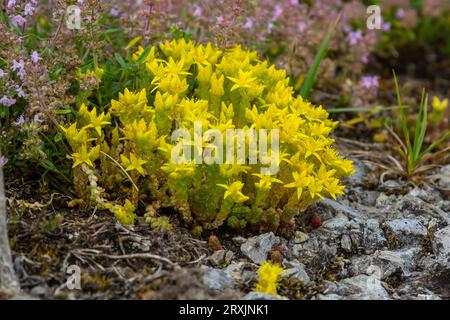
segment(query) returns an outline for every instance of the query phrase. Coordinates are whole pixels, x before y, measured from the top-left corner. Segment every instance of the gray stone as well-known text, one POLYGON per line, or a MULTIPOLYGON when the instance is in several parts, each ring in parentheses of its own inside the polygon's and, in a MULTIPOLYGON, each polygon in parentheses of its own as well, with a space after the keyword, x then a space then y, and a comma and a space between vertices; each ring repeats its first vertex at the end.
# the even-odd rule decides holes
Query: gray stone
POLYGON ((257 274, 253 264, 245 262, 233 262, 224 269, 222 270, 226 273, 231 277, 232 277, 235 282, 243 282, 248 283, 253 282, 258 279, 257 278, 257 274))
POLYGON ((386 300, 391 298, 383 286, 382 283, 376 276, 359 275, 354 277, 345 279, 338 283, 338 290, 337 294, 344 296, 349 299, 368 300, 386 300))
POLYGON ((446 165, 440 169, 440 173, 439 186, 444 189, 450 190, 450 165, 446 165))
POLYGON ((444 263, 445 264, 450 264, 450 226, 448 226, 436 232, 434 236, 433 245, 433 250, 436 256, 439 260, 439 261, 444 263))
POLYGON ((213 266, 221 266, 221 265, 229 263, 233 258, 234 257, 234 253, 232 251, 222 250, 217 250, 219 251, 215 251, 208 259, 213 266))
POLYGON ((390 198, 384 193, 380 193, 377 199, 376 200, 376 204, 375 202, 376 207, 381 208, 385 207, 389 202, 390 204, 390 198))
POLYGON ((295 234, 294 242, 295 244, 299 244, 304 242, 308 240, 310 238, 307 234, 300 231, 296 231, 295 234))
POLYGON ((293 256, 295 257, 299 257, 303 251, 304 250, 302 245, 300 244, 294 244, 291 251, 293 256))
POLYGON ((379 260, 381 264, 381 268, 382 272, 381 279, 384 279, 398 272, 403 272, 404 268, 405 268, 403 260, 397 252, 385 250, 383 251, 378 251, 374 257, 379 260))
POLYGON ((39 285, 34 287, 33 287, 30 293, 33 296, 38 296, 43 297, 48 296, 49 292, 47 285, 39 285))
POLYGON ((308 285, 311 281, 308 275, 305 270, 305 266, 301 263, 297 261, 293 260, 295 261, 285 261, 284 263, 285 269, 286 267, 285 273, 281 276, 284 277, 290 277, 294 278, 303 282, 303 284, 308 285))
POLYGON ((408 194, 408 196, 413 197, 419 198, 425 201, 428 201, 430 198, 430 193, 422 189, 415 187, 417 188, 412 189, 408 194))
POLYGON ((237 262, 233 262, 225 268, 223 270, 224 272, 233 277, 237 277, 241 275, 240 274, 243 268, 243 263, 241 262, 235 263, 237 262))
POLYGON ((398 181, 394 180, 388 180, 383 183, 383 187, 390 189, 397 189, 401 187, 401 185, 398 181))
POLYGON ((0 288, 9 289, 18 292, 20 291, 20 285, 15 273, 13 265, 11 251, 8 238, 6 218, 7 217, 6 208, 6 200, 2 167, 0 165, 0 288))
POLYGON ((372 207, 375 206, 376 202, 377 199, 380 193, 378 191, 370 190, 362 190, 362 192, 364 192, 361 196, 360 200, 363 205, 372 207))
POLYGON ((322 295, 318 296, 318 299, 327 300, 342 300, 340 299, 349 300, 384 300, 391 299, 385 288, 383 283, 378 279, 376 274, 374 275, 359 275, 336 282, 323 281, 324 288, 322 295))
POLYGON ((341 245, 342 249, 349 253, 352 251, 352 244, 350 236, 346 234, 344 234, 341 239, 341 245))
POLYGON ((317 295, 317 300, 344 300, 344 297, 341 296, 336 294, 328 294, 326 295, 320 294, 317 295))
POLYGON ((349 222, 349 219, 343 214, 339 213, 337 216, 331 219, 325 221, 322 225, 322 227, 331 230, 341 233, 345 231, 349 222))
POLYGON ((350 231, 350 235, 351 241, 354 247, 358 250, 361 245, 362 232, 358 229, 353 229, 350 231))
POLYGON ((354 161, 353 159, 353 166, 355 170, 355 173, 347 178, 349 179, 348 180, 349 184, 354 185, 360 185, 364 184, 364 181, 363 180, 365 176, 365 165, 364 163, 360 161, 355 159, 354 161))
POLYGON ((241 236, 235 236, 237 237, 233 237, 232 239, 235 244, 240 245, 241 245, 247 241, 247 239, 241 236))
POLYGON ((328 207, 332 208, 335 212, 346 213, 349 217, 354 218, 362 218, 363 216, 361 213, 354 209, 349 206, 342 201, 338 202, 331 199, 326 199, 322 200, 319 200, 318 203, 320 203, 328 207))
POLYGON ((363 245, 365 249, 369 252, 379 248, 387 245, 387 241, 381 228, 378 219, 370 219, 366 221, 366 224, 363 231, 363 245))
POLYGON ((392 251, 386 250, 376 251, 374 254, 355 257, 352 257, 349 271, 351 275, 356 275, 363 274, 376 276, 383 280, 396 273, 400 273, 405 276, 409 276, 415 270, 420 250, 419 248, 410 248, 402 250, 392 251))
POLYGON ((417 296, 417 300, 443 300, 440 297, 434 294, 418 294, 417 296))
POLYGON ((418 243, 421 239, 427 235, 427 229, 419 220, 411 218, 399 218, 401 219, 396 219, 385 222, 385 225, 390 232, 395 236, 399 243, 399 245, 407 245, 415 243, 418 243))
POLYGON ((351 263, 348 269, 351 276, 355 276, 361 274, 365 274, 369 273, 367 271, 369 268, 373 263, 373 256, 365 255, 361 255, 363 256, 353 256, 351 259, 351 263))
POLYGON ((338 287, 337 282, 330 281, 326 280, 323 280, 322 282, 323 288, 324 286, 323 294, 327 294, 332 293, 337 291, 338 287))
POLYGON ((319 250, 320 246, 319 242, 317 238, 310 238, 309 240, 302 244, 303 249, 310 251, 311 251, 315 252, 319 250))
POLYGON ((222 270, 213 268, 206 266, 201 266, 204 273, 201 279, 203 283, 211 289, 218 291, 221 291, 227 288, 231 288, 234 285, 232 277, 222 270))
POLYGON ((396 254, 402 259, 403 265, 403 273, 405 276, 409 276, 417 267, 417 262, 421 255, 420 253, 422 249, 418 247, 414 247, 412 248, 405 249, 397 251, 396 250, 396 254))
POLYGON ((337 252, 337 250, 338 246, 335 244, 330 244, 322 243, 321 248, 322 252, 325 254, 332 256, 336 256, 337 252))
POLYGON ((243 297, 243 300, 288 300, 287 298, 280 296, 276 296, 259 292, 251 292, 249 293, 243 297))
POLYGON ((247 241, 241 245, 241 252, 245 255, 256 264, 260 264, 264 263, 267 259, 268 254, 274 247, 280 243, 280 238, 276 236, 271 232, 257 236, 247 239, 247 241))

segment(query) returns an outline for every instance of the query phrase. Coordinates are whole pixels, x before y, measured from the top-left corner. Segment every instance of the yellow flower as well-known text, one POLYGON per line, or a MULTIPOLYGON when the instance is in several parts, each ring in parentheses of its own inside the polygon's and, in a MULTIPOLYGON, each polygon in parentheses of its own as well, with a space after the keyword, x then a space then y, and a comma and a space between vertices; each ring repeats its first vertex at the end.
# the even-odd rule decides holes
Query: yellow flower
POLYGON ((336 172, 337 171, 333 169, 331 170, 327 170, 326 166, 323 164, 322 163, 316 175, 317 180, 320 181, 326 181, 333 178, 336 172))
POLYGON ((102 134, 102 127, 111 124, 110 120, 111 118, 110 113, 106 114, 103 112, 97 116, 97 111, 95 107, 89 114, 90 119, 90 123, 86 127, 90 128, 94 128, 98 135, 99 136, 103 135, 102 134))
POLYGON ((190 177, 194 174, 195 164, 196 163, 177 164, 173 162, 168 162, 161 167, 162 171, 168 174, 169 174, 170 178, 176 179, 180 179, 188 177, 190 177))
POLYGON ((313 199, 316 197, 316 196, 322 199, 324 199, 323 194, 322 196, 323 188, 323 181, 322 181, 311 179, 310 184, 309 182, 308 189, 312 200, 313 199))
POLYGON ((280 276, 284 273, 282 267, 278 264, 272 264, 266 261, 259 269, 258 272, 259 279, 255 289, 255 291, 273 295, 277 295, 277 289, 280 276))
POLYGON ((226 77, 230 80, 235 84, 231 87, 231 91, 233 91, 240 88, 250 88, 255 84, 255 80, 257 80, 257 78, 251 76, 251 72, 244 72, 240 69, 238 73, 238 78, 230 77, 226 77))
MULTIPOLYGON (((132 192, 121 187, 120 167, 131 172, 141 192, 148 193, 163 205, 173 205, 187 220, 205 227, 226 223, 234 228, 256 227, 274 228, 284 212, 304 210, 319 198, 327 197, 335 199, 344 192, 341 179, 354 172, 352 162, 343 158, 333 147, 334 140, 328 136, 338 123, 328 118, 326 110, 294 95, 294 91, 286 72, 258 58, 257 52, 245 50, 238 46, 223 52, 210 44, 203 45, 181 39, 161 43, 148 49, 140 47, 131 57, 136 63, 139 59, 146 66, 139 69, 146 81, 133 84, 137 91, 124 90, 116 100, 112 100, 109 111, 105 112, 99 107, 80 106, 76 123, 70 123, 67 128, 62 128, 73 151, 74 166, 85 165, 94 166, 100 150, 90 149, 95 143, 120 166, 115 166, 106 159, 97 165, 108 166, 98 171, 99 181, 110 184, 107 189, 111 192, 106 198, 119 194, 121 199, 130 198, 132 192), (224 164, 207 164, 213 156, 227 156, 224 164), (192 153, 204 160, 202 164, 196 164, 192 157, 192 153), (221 145, 216 135, 219 131, 225 139, 221 145), (152 179, 135 179, 138 175, 149 175, 152 179), (174 155, 185 156, 179 164, 174 155), (206 189, 209 193, 207 202, 202 195, 206 189), (252 135, 247 129, 257 129, 257 135, 252 135), (237 156, 245 151, 244 162, 237 156), (177 129, 185 129, 181 138, 177 129), (252 164, 255 154, 259 164, 252 164), (256 152, 250 149, 256 141, 256 152), (233 154, 226 148, 234 146, 233 154), (240 202, 239 210, 233 206, 240 202), (263 140, 269 142, 266 149, 263 140), (173 141, 175 137, 181 145, 173 141), (191 158, 187 157, 189 148, 191 158)), ((122 223, 131 223, 134 216, 131 202, 119 207, 115 202, 104 199, 122 223)), ((435 110, 444 110, 448 102, 435 98, 433 115, 444 115, 435 110)), ((89 76, 101 77, 102 69, 86 71, 89 76)), ((138 47, 139 36, 129 43, 126 50, 138 47)))
POLYGON ((134 212, 136 208, 132 205, 131 201, 127 199, 124 206, 116 205, 112 210, 114 214, 116 219, 121 223, 125 225, 133 225, 134 221, 137 216, 134 212))
POLYGON ((244 195, 241 191, 244 185, 241 181, 238 181, 234 182, 230 185, 220 184, 216 184, 219 186, 227 190, 225 191, 224 195, 224 199, 226 199, 230 196, 235 202, 240 203, 247 201, 249 197, 244 195))
POLYGON ((198 73, 197 78, 199 82, 204 84, 209 83, 211 78, 212 72, 212 68, 211 64, 207 64, 204 66, 200 64, 198 66, 198 73))
POLYGON ((130 153, 130 157, 129 160, 126 156, 122 155, 121 156, 122 163, 124 166, 126 171, 128 171, 137 170, 140 174, 144 175, 144 168, 141 166, 147 163, 147 161, 139 159, 134 153, 130 153))
POLYGON ((232 103, 231 103, 227 106, 224 101, 223 103, 222 101, 221 106, 220 121, 223 123, 233 119, 234 115, 234 111, 232 103))
POLYGON ((283 183, 281 180, 274 178, 268 175, 256 174, 252 174, 255 176, 259 177, 260 179, 260 181, 256 183, 255 184, 256 187, 261 189, 264 190, 270 190, 272 183, 283 183))
POLYGON ((433 99, 432 103, 432 107, 435 111, 440 112, 442 112, 447 108, 448 104, 448 99, 447 99, 440 101, 438 97, 434 96, 433 99))
MULTIPOLYGON (((132 60, 135 62, 139 61, 138 60, 144 52, 145 51, 143 47, 141 46, 139 46, 137 51, 132 55, 132 60)), ((149 53, 143 62, 146 63, 151 61, 155 59, 155 52, 156 54, 155 48, 157 47, 152 47, 149 52, 149 53)))
POLYGON ((70 145, 74 150, 78 148, 80 145, 85 144, 89 141, 95 139, 88 139, 87 131, 83 128, 79 130, 77 128, 77 124, 75 123, 73 124, 67 128, 60 126, 60 128, 64 133, 70 145))
POLYGON ((300 199, 302 195, 303 191, 303 189, 310 186, 313 181, 313 178, 309 176, 307 171, 301 171, 300 173, 298 172, 294 172, 292 173, 294 180, 294 182, 284 185, 284 187, 289 188, 296 188, 297 190, 297 198, 300 199))
POLYGON ((320 123, 310 123, 309 126, 310 135, 313 137, 317 137, 326 136, 331 132, 332 128, 329 127, 325 125, 326 124, 322 122, 320 123))
POLYGON ((224 81, 224 77, 222 74, 219 78, 215 73, 213 73, 210 79, 211 85, 211 87, 209 91, 212 95, 216 96, 220 96, 219 97, 224 95, 224 86, 223 88, 224 81))
POLYGON ((319 139, 315 139, 307 135, 303 135, 304 139, 302 142, 304 147, 305 153, 304 159, 308 159, 311 155, 315 156, 322 163, 322 159, 320 155, 327 145, 328 145, 332 142, 331 140, 323 139, 317 138, 319 139))
POLYGON ((339 171, 341 171, 345 174, 343 175, 349 176, 355 173, 355 170, 353 165, 353 161, 339 157, 333 161, 333 166, 339 171))
POLYGON ((87 70, 84 72, 83 73, 80 69, 78 72, 79 79, 82 81, 87 79, 88 77, 92 77, 100 81, 104 73, 104 71, 102 68, 98 67, 93 70, 87 70))
POLYGON ((164 93, 167 92, 173 95, 180 95, 185 92, 188 88, 188 85, 186 79, 181 79, 178 75, 174 74, 169 74, 156 82, 156 84, 155 88, 151 91, 159 90, 164 93))
POLYGON ((90 150, 88 153, 87 149, 86 145, 82 145, 78 153, 73 153, 72 156, 75 160, 75 161, 72 168, 74 168, 84 163, 85 163, 90 166, 93 167, 93 161, 94 161, 99 157, 100 151, 100 145, 98 145, 90 150))
POLYGON ((345 187, 343 185, 339 185, 339 180, 337 179, 330 179, 326 181, 325 180, 324 186, 326 190, 335 201, 336 199, 336 195, 343 195, 344 193, 344 191, 343 191, 345 187))
POLYGON ((145 88, 138 92, 130 91, 126 88, 123 94, 119 93, 119 101, 113 100, 111 102, 111 107, 110 112, 120 114, 124 113, 130 113, 131 110, 136 111, 141 111, 146 109, 147 103, 147 96, 145 88))

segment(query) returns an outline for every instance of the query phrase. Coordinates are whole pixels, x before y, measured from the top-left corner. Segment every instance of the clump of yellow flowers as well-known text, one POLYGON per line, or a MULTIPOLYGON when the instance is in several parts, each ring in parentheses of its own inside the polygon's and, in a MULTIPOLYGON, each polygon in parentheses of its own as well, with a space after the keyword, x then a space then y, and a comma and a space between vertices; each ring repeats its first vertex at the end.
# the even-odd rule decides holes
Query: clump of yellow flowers
MULTIPOLYGON (((126 90, 116 100, 112 100, 108 111, 101 112, 84 104, 79 108, 77 121, 62 128, 71 147, 76 191, 102 209, 110 209, 122 223, 133 224, 137 208, 146 205, 145 212, 158 212, 154 208, 174 208, 186 222, 197 230, 217 228, 225 223, 236 229, 277 230, 292 223, 293 217, 319 199, 344 194, 341 179, 353 173, 352 162, 341 157, 333 147, 333 140, 328 136, 337 124, 328 118, 328 113, 321 107, 316 107, 299 97, 295 97, 285 72, 259 59, 256 52, 243 50, 240 45, 224 52, 209 44, 205 45, 183 40, 164 41, 152 48, 145 58, 143 71, 150 80, 145 86, 135 91, 126 90), (279 129, 278 172, 274 175, 263 175, 259 164, 239 163, 175 163, 170 156, 176 142, 171 142, 171 135, 177 128, 185 128, 194 136, 194 122, 200 122, 206 129, 217 129, 225 135, 227 129, 279 129)), ((136 62, 144 51, 140 48, 132 57, 136 62)))
POLYGON ((261 265, 258 271, 258 282, 256 286, 255 291, 276 296, 277 295, 277 291, 279 279, 283 272, 283 268, 278 264, 273 264, 267 261, 261 265))

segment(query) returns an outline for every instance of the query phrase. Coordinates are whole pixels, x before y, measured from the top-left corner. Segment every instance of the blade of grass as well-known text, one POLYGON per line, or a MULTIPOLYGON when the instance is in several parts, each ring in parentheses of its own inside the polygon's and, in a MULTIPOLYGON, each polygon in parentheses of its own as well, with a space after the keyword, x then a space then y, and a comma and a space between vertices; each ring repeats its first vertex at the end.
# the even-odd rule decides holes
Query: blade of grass
POLYGON ((128 67, 127 63, 124 60, 120 54, 116 52, 115 55, 114 53, 115 58, 121 66, 125 69, 129 68, 128 67))
POLYGON ((428 103, 428 95, 425 95, 425 100, 422 101, 422 104, 420 108, 419 114, 421 114, 418 118, 418 122, 421 116, 422 118, 420 122, 419 128, 416 127, 416 131, 420 133, 417 134, 418 137, 416 142, 415 140, 414 150, 414 154, 413 155, 415 164, 420 158, 420 154, 422 150, 423 143, 424 141, 427 128, 428 112, 427 113, 428 103))
POLYGON ((329 44, 334 34, 336 26, 340 19, 341 14, 340 13, 334 22, 329 29, 325 37, 322 42, 318 52, 316 55, 310 68, 308 71, 305 81, 300 91, 300 95, 304 98, 307 99, 313 86, 316 75, 320 64, 323 59, 326 55, 328 50, 329 44))
POLYGON ((445 141, 450 138, 450 130, 445 133, 436 141, 421 153, 419 157, 423 157, 425 155, 429 153, 435 148, 442 144, 445 141))
POLYGON ((400 125, 403 132, 406 148, 407 146, 407 151, 408 163, 412 154, 412 150, 409 132, 408 125, 407 117, 406 114, 405 109, 402 104, 398 82, 395 71, 393 69, 393 74, 396 92, 397 98, 400 114, 400 125))
POLYGON ((394 131, 394 130, 385 123, 385 127, 394 138, 399 144, 401 149, 400 149, 402 157, 403 157, 406 159, 408 151, 406 146, 401 139, 394 131))
MULTIPOLYGON (((327 112, 332 113, 346 113, 344 112, 352 113, 371 112, 375 109, 373 108, 358 108, 348 107, 345 107, 341 108, 327 108, 327 112)), ((397 106, 394 106, 390 107, 385 107, 379 108, 379 111, 392 110, 399 109, 399 107, 397 106)), ((403 107, 406 108, 408 107, 403 107)))
POLYGON ((141 64, 145 61, 149 54, 151 50, 151 47, 147 47, 142 53, 137 60, 138 65, 139 64, 141 64))

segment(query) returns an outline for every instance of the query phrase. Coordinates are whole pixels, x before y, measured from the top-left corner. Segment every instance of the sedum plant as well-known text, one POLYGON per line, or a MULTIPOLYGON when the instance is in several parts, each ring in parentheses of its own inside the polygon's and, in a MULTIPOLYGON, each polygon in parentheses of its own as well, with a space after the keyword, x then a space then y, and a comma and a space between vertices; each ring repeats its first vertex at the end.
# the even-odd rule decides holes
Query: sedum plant
POLYGON ((276 296, 278 295, 277 290, 279 283, 280 278, 285 272, 282 267, 278 264, 273 264, 267 261, 261 265, 258 271, 258 283, 256 284, 255 291, 276 296))
MULTIPOLYGON (((74 181, 78 194, 89 203, 113 212, 119 221, 126 224, 134 223, 136 212, 141 210, 152 224, 158 225, 158 209, 171 207, 180 213, 183 220, 198 230, 216 228, 224 224, 236 229, 273 230, 292 226, 293 217, 321 198, 332 197, 343 194, 342 178, 353 173, 352 162, 341 157, 333 146, 333 139, 328 136, 338 123, 328 119, 328 113, 321 107, 315 107, 300 97, 295 97, 285 72, 259 59, 256 52, 243 50, 239 45, 223 52, 210 44, 203 45, 183 40, 164 41, 156 47, 140 48, 133 56, 133 60, 141 62, 140 78, 149 80, 138 91, 126 90, 103 111, 82 104, 78 112, 76 122, 67 124, 62 129, 72 150, 74 181), (220 155, 226 153, 225 147, 207 133, 212 129, 218 131, 236 147, 249 147, 253 138, 248 136, 240 140, 230 133, 230 129, 253 129, 267 133, 268 150, 262 158, 262 150, 257 151, 259 158, 268 161, 252 164, 250 151, 243 161, 221 161, 220 155), (201 143, 196 144, 176 136, 175 131, 182 128, 201 143), (179 154, 180 149, 185 155, 192 151, 193 158, 183 157, 181 162, 174 160, 173 154, 179 154), (278 129, 279 143, 275 149, 275 129, 278 129), (199 134, 195 128, 200 124, 205 132, 199 134), (199 156, 205 159, 200 163, 194 160, 199 156), (268 171, 267 164, 277 169, 268 171)), ((167 225, 167 220, 161 220, 161 225, 167 225)))

